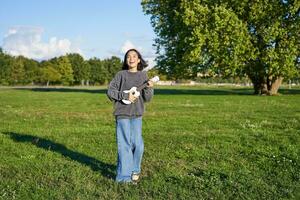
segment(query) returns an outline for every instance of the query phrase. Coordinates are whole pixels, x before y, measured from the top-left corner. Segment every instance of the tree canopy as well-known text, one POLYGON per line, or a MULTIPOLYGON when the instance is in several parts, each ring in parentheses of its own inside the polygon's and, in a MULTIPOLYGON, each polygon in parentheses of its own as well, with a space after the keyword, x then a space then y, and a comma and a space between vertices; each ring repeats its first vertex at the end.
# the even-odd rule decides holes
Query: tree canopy
POLYGON ((44 84, 48 85, 52 84, 73 85, 89 85, 90 83, 94 85, 100 85, 109 82, 117 72, 122 69, 121 59, 114 56, 101 60, 97 58, 93 58, 86 60, 79 54, 75 53, 64 55, 39 62, 22 56, 12 56, 6 53, 0 48, 0 85, 11 85, 44 84))
POLYGON ((251 79, 256 93, 260 93, 276 94, 279 86, 283 78, 290 78, 299 75, 300 47, 299 39, 300 33, 300 1, 280 0, 268 0, 262 1, 254 0, 142 0, 142 4, 144 12, 151 16, 151 22, 157 36, 155 43, 159 55, 157 61, 159 70, 176 79, 181 78, 191 78, 196 76, 198 72, 205 72, 213 74, 217 74, 225 77, 230 76, 247 76, 251 79))

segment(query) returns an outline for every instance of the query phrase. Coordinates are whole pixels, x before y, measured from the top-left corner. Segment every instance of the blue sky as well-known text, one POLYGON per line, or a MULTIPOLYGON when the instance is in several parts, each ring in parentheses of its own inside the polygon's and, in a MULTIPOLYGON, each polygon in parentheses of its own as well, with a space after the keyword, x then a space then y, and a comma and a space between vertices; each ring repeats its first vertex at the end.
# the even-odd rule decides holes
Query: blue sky
POLYGON ((155 56, 155 51, 152 45, 155 35, 150 23, 150 16, 144 15, 139 0, 40 0, 1 0, 0 7, 0 46, 7 52, 13 55, 17 55, 21 54, 39 60, 46 59, 66 53, 75 52, 81 53, 87 59, 93 57, 97 57, 103 59, 113 55, 122 58, 125 50, 131 47, 139 49, 147 61, 152 62, 155 56))

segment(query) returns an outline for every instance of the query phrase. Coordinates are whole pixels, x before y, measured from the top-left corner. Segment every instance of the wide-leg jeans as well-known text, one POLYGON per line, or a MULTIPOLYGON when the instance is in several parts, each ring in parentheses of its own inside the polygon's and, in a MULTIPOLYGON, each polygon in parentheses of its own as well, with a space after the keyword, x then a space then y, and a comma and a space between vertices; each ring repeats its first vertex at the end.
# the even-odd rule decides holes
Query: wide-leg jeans
POLYGON ((141 163, 144 149, 144 145, 142 137, 142 116, 137 118, 125 119, 116 119, 116 137, 118 149, 117 171, 116 182, 131 182, 131 177, 132 173, 141 173, 141 163))

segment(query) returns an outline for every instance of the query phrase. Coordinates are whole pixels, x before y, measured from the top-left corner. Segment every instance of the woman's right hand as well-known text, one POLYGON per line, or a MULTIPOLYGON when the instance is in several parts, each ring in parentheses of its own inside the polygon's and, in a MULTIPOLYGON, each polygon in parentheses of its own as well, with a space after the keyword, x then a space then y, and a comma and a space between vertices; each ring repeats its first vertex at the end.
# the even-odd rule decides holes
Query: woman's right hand
POLYGON ((138 97, 134 96, 133 93, 130 92, 129 95, 129 99, 128 100, 132 103, 134 103, 138 97))

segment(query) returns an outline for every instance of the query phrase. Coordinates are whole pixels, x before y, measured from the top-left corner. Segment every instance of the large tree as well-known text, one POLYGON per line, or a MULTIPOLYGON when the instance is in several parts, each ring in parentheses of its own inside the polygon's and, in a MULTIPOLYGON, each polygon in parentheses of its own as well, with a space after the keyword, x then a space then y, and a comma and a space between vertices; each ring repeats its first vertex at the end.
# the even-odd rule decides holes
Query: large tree
POLYGON ((9 85, 9 79, 11 72, 11 65, 13 61, 14 58, 12 56, 8 55, 3 52, 2 48, 0 48, 0 85, 9 85))
POLYGON ((102 61, 99 59, 94 57, 94 58, 89 59, 88 62, 91 67, 91 73, 90 78, 91 84, 95 85, 96 84, 100 84, 100 85, 104 84, 107 79, 108 72, 104 65, 103 61, 102 61))
POLYGON ((38 80, 39 72, 39 63, 35 60, 27 58, 23 56, 19 56, 18 59, 20 59, 22 62, 24 66, 24 69, 25 73, 23 78, 24 80, 24 84, 34 84, 34 82, 38 80))
POLYGON ((60 76, 61 76, 60 81, 63 85, 70 85, 73 83, 74 79, 72 66, 68 57, 66 56, 61 56, 57 58, 56 57, 50 60, 50 62, 54 64, 55 68, 56 71, 59 72, 60 76))
POLYGON ((122 64, 122 63, 121 59, 115 56, 110 57, 112 58, 108 58, 103 60, 104 68, 106 69, 107 73, 106 81, 108 82, 111 81, 117 72, 121 70, 122 64))
POLYGON ((10 64, 10 75, 8 79, 11 85, 21 85, 25 83, 25 74, 24 61, 24 57, 20 56, 16 57, 15 57, 10 64))
POLYGON ((43 83, 47 83, 46 84, 48 87, 51 82, 53 83, 58 82, 61 80, 61 74, 54 68, 56 68, 54 64, 52 62, 48 61, 42 61, 40 65, 39 77, 39 81, 43 83))
POLYGON ((157 62, 160 70, 175 78, 180 78, 195 77, 198 72, 205 71, 209 71, 224 76, 242 76, 246 75, 251 79, 256 94, 276 94, 279 86, 283 78, 290 78, 299 74, 300 40, 300 1, 280 0, 267 0, 263 1, 253 0, 142 0, 142 4, 144 12, 151 16, 151 22, 158 37, 155 42, 159 56, 157 62))
POLYGON ((76 53, 70 53, 72 54, 67 54, 67 56, 69 59, 72 66, 74 77, 75 84, 79 84, 84 85, 84 82, 88 82, 90 74, 90 66, 87 61, 85 61, 83 57, 80 54, 76 53))

